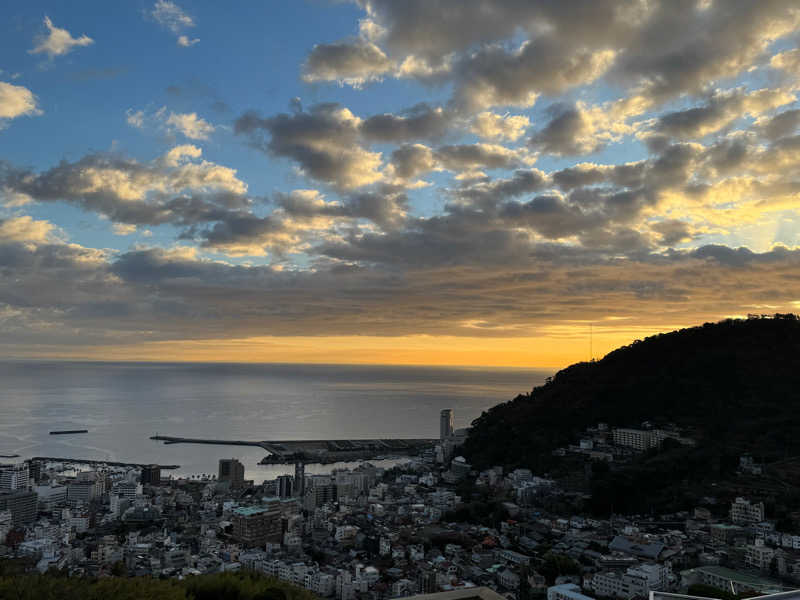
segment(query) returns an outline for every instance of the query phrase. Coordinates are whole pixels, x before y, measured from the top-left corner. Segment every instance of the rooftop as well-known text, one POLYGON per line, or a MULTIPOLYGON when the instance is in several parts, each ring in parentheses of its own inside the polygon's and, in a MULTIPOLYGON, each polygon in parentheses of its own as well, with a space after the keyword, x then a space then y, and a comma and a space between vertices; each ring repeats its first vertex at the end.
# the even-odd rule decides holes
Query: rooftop
POLYGON ((234 513, 241 516, 250 516, 267 512, 271 509, 263 507, 253 507, 249 506, 247 507, 238 507, 233 510, 234 513))

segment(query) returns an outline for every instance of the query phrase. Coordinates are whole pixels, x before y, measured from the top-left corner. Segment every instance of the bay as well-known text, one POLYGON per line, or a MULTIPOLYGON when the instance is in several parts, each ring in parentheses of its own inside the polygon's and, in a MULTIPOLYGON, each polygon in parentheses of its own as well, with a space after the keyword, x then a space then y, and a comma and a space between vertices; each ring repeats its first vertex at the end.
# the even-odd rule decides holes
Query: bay
MULTIPOLYGON (((341 365, 75 362, 54 361, 0 362, 0 454, 21 454, 20 460, 37 455, 143 463, 178 464, 181 468, 167 473, 189 476, 216 472, 218 459, 236 457, 244 463, 247 477, 259 482, 293 470, 292 466, 257 464, 266 451, 251 447, 167 444, 148 439, 155 434, 189 437, 249 440, 438 437, 440 409, 453 408, 457 428, 466 426, 483 411, 543 383, 550 370, 490 369, 341 365), (87 434, 51 436, 50 430, 89 429, 87 434)), ((313 465, 306 469, 311 473, 331 471, 332 465, 313 465)))

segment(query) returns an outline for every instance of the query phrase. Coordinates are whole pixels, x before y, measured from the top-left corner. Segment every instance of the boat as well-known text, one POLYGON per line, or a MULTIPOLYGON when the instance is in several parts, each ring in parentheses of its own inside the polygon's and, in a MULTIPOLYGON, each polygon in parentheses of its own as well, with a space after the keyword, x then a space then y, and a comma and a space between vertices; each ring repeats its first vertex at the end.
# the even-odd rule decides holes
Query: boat
POLYGON ((51 436, 52 435, 73 434, 88 433, 88 429, 77 429, 75 430, 57 430, 49 432, 51 436))

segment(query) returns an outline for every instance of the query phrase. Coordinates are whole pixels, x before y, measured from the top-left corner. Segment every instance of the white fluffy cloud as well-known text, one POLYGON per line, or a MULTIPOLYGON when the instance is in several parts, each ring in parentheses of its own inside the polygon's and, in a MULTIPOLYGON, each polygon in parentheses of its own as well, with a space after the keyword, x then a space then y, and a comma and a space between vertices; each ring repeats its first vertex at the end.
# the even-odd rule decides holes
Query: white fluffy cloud
POLYGON ((15 85, 0 81, 0 123, 2 123, 2 119, 11 119, 27 115, 38 115, 43 112, 38 108, 35 96, 30 90, 22 86, 15 85))
POLYGON ((204 140, 208 139, 209 135, 215 131, 215 127, 205 120, 201 118, 195 113, 171 113, 166 120, 166 125, 170 128, 193 140, 204 140))
POLYGON ((46 53, 51 59, 57 56, 65 55, 75 48, 87 46, 93 44, 94 40, 84 34, 78 38, 74 38, 67 30, 54 26, 50 18, 45 15, 44 23, 48 31, 47 35, 39 35, 35 40, 36 46, 28 52, 34 54, 46 53))
POLYGON ((21 242, 40 243, 51 240, 55 227, 47 221, 41 220, 35 220, 29 216, 22 216, 3 220, 0 218, 0 239, 6 242, 21 242))
POLYGON ((486 111, 477 114, 472 123, 470 130, 477 135, 483 138, 492 139, 506 139, 514 141, 521 137, 530 124, 529 118, 521 115, 501 115, 486 111))

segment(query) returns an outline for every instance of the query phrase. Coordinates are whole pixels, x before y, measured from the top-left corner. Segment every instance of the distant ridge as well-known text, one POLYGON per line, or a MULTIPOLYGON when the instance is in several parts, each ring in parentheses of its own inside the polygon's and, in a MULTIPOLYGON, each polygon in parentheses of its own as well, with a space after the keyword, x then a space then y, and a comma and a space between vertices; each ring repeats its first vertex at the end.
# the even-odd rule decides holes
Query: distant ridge
POLYGON ((586 427, 603 421, 612 427, 639 426, 643 421, 670 422, 689 429, 698 442, 697 448, 675 451, 675 458, 685 465, 669 465, 684 481, 694 475, 689 469, 693 460, 706 461, 702 473, 721 477, 733 471, 741 453, 748 452, 764 463, 800 456, 800 322, 794 314, 782 314, 767 318, 732 319, 653 336, 613 351, 598 361, 573 364, 559 372, 545 384, 487 411, 475 420, 463 452, 478 469, 498 465, 548 470, 556 464, 551 451, 575 441, 586 427))

